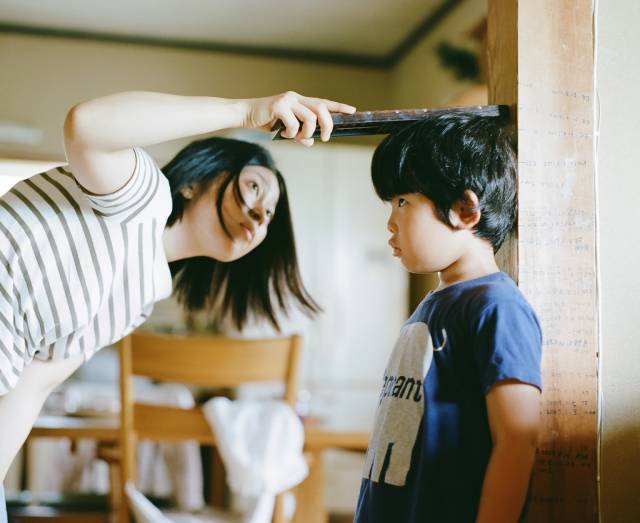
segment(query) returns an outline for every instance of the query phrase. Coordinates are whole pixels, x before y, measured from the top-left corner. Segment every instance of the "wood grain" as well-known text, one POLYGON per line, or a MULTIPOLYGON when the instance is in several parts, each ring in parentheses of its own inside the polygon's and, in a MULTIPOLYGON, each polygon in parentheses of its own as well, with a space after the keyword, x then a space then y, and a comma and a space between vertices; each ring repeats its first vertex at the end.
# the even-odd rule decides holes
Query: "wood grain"
POLYGON ((506 245, 505 262, 511 270, 515 269, 519 285, 538 313, 544 333, 542 414, 543 430, 534 471, 532 500, 527 522, 596 522, 598 518, 597 485, 597 356, 598 352, 594 174, 593 155, 593 53, 592 6, 589 0, 541 0, 534 2, 491 0, 489 4, 488 35, 490 103, 518 103, 514 123, 517 127, 519 166, 519 211, 516 249, 514 244, 506 245))

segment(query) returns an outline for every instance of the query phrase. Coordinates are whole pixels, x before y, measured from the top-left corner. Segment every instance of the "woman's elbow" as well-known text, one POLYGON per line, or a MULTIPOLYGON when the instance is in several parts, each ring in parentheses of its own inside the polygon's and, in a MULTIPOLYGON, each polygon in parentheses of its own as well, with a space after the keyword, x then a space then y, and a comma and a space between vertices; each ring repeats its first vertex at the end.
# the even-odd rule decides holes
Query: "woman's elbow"
POLYGON ((79 103, 70 108, 70 109, 67 113, 64 123, 64 135, 65 143, 81 144, 86 140, 87 132, 86 133, 88 119, 86 106, 82 103, 79 103))

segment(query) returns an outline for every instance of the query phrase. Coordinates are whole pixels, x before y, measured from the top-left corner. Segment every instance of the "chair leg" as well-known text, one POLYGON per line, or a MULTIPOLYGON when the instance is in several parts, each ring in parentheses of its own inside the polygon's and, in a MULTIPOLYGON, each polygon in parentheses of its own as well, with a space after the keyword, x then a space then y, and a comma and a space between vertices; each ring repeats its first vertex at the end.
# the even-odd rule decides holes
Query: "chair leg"
POLYGON ((121 504, 123 503, 122 496, 122 489, 120 483, 120 475, 119 464, 115 463, 109 463, 109 472, 110 488, 108 500, 109 504, 110 514, 116 514, 119 512, 121 504))
POLYGON ((305 452, 309 466, 309 475, 302 483, 295 488, 294 492, 296 496, 296 509, 293 521, 295 523, 328 523, 328 515, 326 507, 325 492, 325 472, 322 451, 305 452))
POLYGON ((98 447, 98 457, 107 462, 109 471, 109 482, 110 484, 108 497, 108 501, 111 519, 115 522, 123 500, 122 494, 123 490, 121 483, 120 458, 121 460, 120 452, 118 446, 112 444, 102 443, 98 447))
POLYGON ((275 502, 272 523, 288 523, 287 519, 286 519, 284 514, 283 499, 283 495, 276 496, 275 502))
POLYGON ((211 506, 221 509, 226 508, 226 475, 223 462, 219 452, 217 448, 213 446, 212 450, 210 468, 211 466, 211 477, 210 500, 211 506))
POLYGON ((120 505, 117 514, 117 522, 120 523, 130 523, 130 517, 128 504, 124 499, 123 501, 120 505))

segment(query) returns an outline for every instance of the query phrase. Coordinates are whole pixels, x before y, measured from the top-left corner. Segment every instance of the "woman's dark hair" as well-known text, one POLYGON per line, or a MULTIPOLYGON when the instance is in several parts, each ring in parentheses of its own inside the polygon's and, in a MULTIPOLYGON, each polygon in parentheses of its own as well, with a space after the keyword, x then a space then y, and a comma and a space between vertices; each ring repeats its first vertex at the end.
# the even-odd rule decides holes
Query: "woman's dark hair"
POLYGON ((207 257, 194 257, 169 263, 174 282, 174 291, 180 303, 189 311, 214 310, 222 317, 229 316, 238 328, 242 327, 250 315, 267 318, 278 331, 277 311, 287 313, 289 308, 288 297, 292 295, 306 314, 311 315, 321 310, 303 286, 298 267, 293 230, 285 182, 268 151, 256 144, 227 138, 212 137, 193 142, 184 148, 162 169, 170 184, 173 207, 166 226, 171 226, 182 217, 188 202, 182 195, 181 188, 192 186, 198 195, 206 191, 215 180, 220 182, 216 203, 218 216, 223 229, 229 235, 222 214, 222 202, 225 190, 231 183, 237 199, 243 201, 238 182, 240 173, 245 166, 255 165, 267 168, 275 174, 279 185, 280 195, 265 239, 252 251, 235 261, 223 262, 207 257))
POLYGON ((376 191, 381 200, 388 201, 401 194, 421 193, 433 202, 439 219, 450 226, 449 211, 454 203, 463 198, 465 189, 473 191, 478 196, 481 218, 475 229, 475 234, 491 243, 496 252, 499 248, 514 224, 517 212, 517 170, 516 155, 504 117, 488 117, 462 112, 428 117, 388 137, 377 147, 372 160, 372 180, 376 191))

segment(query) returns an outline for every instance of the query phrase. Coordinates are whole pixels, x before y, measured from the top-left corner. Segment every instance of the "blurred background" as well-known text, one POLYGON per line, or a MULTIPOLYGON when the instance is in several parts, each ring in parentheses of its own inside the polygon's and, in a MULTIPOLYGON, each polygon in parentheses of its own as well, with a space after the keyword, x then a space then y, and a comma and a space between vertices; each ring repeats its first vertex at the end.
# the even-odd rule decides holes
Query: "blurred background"
MULTIPOLYGON (((78 101, 119 91, 142 90, 236 98, 267 96, 288 90, 349 103, 361 110, 434 107, 486 104, 484 51, 487 3, 483 0, 372 0, 353 2, 334 0, 241 0, 1 0, 0 5, 0 189, 3 193, 18 179, 64 162, 62 126, 67 110, 78 101)), ((313 322, 295 315, 285 321, 287 332, 301 332, 305 339, 300 384, 299 412, 339 427, 368 429, 372 424, 382 373, 396 336, 409 311, 434 284, 433 276, 410 276, 390 254, 386 224, 388 209, 375 196, 369 178, 370 157, 380 137, 342 138, 307 149, 290 143, 272 142, 270 134, 236 129, 222 134, 261 143, 272 151, 288 183, 302 273, 310 292, 325 310, 313 322)), ((328 509, 336 514, 353 512, 359 486, 362 454, 328 453, 326 483, 328 509)), ((158 304, 146 327, 178 331, 189 327, 207 329, 205 319, 186 319, 171 299, 158 304)), ((108 387, 117 381, 117 355, 105 348, 74 379, 108 387)), ((162 167, 189 140, 161 144, 147 149, 162 167)), ((257 337, 268 333, 267 326, 256 324, 239 334, 223 329, 226 334, 257 337)), ((22 482, 16 465, 12 481, 22 482)))

